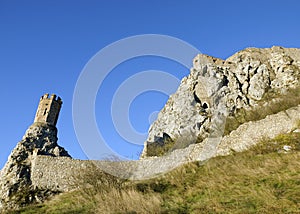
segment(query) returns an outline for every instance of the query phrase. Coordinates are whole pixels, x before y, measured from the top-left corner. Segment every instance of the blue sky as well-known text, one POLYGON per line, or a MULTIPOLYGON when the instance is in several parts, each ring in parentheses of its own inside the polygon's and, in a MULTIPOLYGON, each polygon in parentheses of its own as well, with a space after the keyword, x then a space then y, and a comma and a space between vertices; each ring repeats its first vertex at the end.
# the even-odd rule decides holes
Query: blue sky
MULTIPOLYGON (((62 97, 64 103, 58 123, 59 135, 59 144, 67 149, 74 158, 87 159, 77 140, 73 126, 72 117, 72 101, 74 89, 78 78, 87 62, 100 50, 111 43, 127 37, 142 34, 162 34, 176 37, 193 45, 203 53, 224 59, 236 52, 247 47, 270 47, 275 45, 300 48, 300 2, 296 0, 274 1, 203 1, 199 0, 173 1, 116 0, 104 1, 29 1, 0 0, 0 69, 1 73, 0 84, 1 106, 0 117, 2 121, 0 125, 1 140, 0 145, 0 168, 4 165, 10 152, 21 139, 28 127, 33 121, 39 98, 44 92, 55 93, 62 97)), ((188 74, 188 70, 177 63, 157 57, 142 57, 124 63, 117 67, 107 78, 103 85, 105 94, 98 92, 96 104, 96 120, 102 124, 99 128, 110 145, 128 158, 136 158, 142 146, 129 145, 116 134, 109 115, 112 95, 118 84, 131 75, 144 70, 154 69, 163 70, 181 78, 188 74)), ((148 118, 151 112, 161 110, 168 97, 160 93, 150 92, 143 94, 135 99, 130 109, 130 117, 133 126, 141 132, 146 132, 149 126, 148 118)))

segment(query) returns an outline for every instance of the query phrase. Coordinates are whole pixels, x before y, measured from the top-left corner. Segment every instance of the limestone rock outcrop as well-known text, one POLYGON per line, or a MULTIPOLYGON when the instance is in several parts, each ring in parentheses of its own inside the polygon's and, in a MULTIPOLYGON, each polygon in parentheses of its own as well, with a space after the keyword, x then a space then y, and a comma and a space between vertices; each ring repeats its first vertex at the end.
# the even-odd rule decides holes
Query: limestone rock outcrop
POLYGON ((219 59, 201 54, 195 57, 193 61, 193 67, 189 75, 182 79, 181 83, 176 93, 170 96, 166 104, 159 114, 157 120, 151 125, 141 158, 153 155, 152 147, 156 145, 162 147, 169 142, 173 142, 172 148, 182 148, 194 143, 199 142, 210 136, 220 137, 223 136, 226 117, 234 115, 241 109, 248 110, 255 107, 259 104, 270 101, 264 97, 271 94, 284 94, 287 90, 299 87, 300 71, 300 49, 276 47, 263 49, 255 48, 249 48, 237 53, 225 60, 219 59))
POLYGON ((0 186, 0 198, 1 196, 0 206, 4 206, 8 208, 13 208, 16 206, 28 204, 30 202, 43 200, 44 195, 39 195, 38 190, 34 189, 31 184, 31 174, 32 160, 38 155, 44 155, 57 157, 62 156, 71 157, 66 150, 57 144, 57 131, 56 127, 43 124, 33 124, 28 129, 22 140, 17 145, 10 155, 6 164, 2 170, 0 186))
POLYGON ((56 125, 62 102, 60 98, 53 95, 49 97, 48 93, 41 97, 34 122, 28 129, 22 139, 13 150, 0 174, 0 211, 10 208, 17 208, 33 202, 39 202, 54 194, 72 190, 78 187, 78 172, 98 171, 122 178, 135 180, 151 178, 160 175, 185 163, 196 161, 204 161, 212 157, 231 154, 232 151, 238 152, 243 151, 259 142, 262 137, 273 138, 282 133, 287 133, 299 130, 300 113, 300 49, 287 49, 279 47, 273 47, 266 49, 248 48, 233 55, 226 60, 222 60, 201 54, 195 57, 193 67, 189 75, 183 79, 176 93, 170 96, 168 101, 149 130, 149 135, 145 145, 141 160, 124 162, 79 160, 72 159, 66 150, 57 144, 57 130, 56 125), (225 133, 226 127, 230 118, 238 122, 225 133), (159 157, 148 157, 162 151, 169 154, 159 157), (252 115, 259 114, 255 119, 250 117, 246 118, 250 111, 252 115), (266 111, 270 106, 272 111, 266 111), (159 149, 155 150, 157 144, 159 149))
MULTIPOLYGON (((46 196, 53 194, 48 189, 43 190, 35 188, 32 184, 31 178, 32 162, 36 156, 46 156, 61 157, 59 156, 71 157, 66 150, 57 144, 57 129, 55 126, 57 121, 57 117, 60 110, 60 106, 55 106, 56 108, 51 107, 53 103, 61 105, 61 100, 56 100, 55 94, 48 99, 48 95, 44 95, 41 99, 36 116, 35 122, 28 128, 24 136, 11 153, 4 167, 1 171, 0 180, 0 210, 4 208, 6 209, 19 207, 35 201, 43 201, 46 196), (48 115, 56 115, 50 121, 48 115)), ((47 168, 43 169, 47 171, 47 168)))

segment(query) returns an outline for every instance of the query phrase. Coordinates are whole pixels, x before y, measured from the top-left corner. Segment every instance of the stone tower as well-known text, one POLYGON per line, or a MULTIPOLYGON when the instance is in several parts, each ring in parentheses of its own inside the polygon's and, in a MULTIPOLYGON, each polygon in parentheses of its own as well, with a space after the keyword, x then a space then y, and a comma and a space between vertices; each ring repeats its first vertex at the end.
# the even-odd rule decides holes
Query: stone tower
POLYGON ((44 94, 40 99, 40 100, 36 114, 34 121, 34 123, 45 123, 48 125, 56 126, 56 125, 61 107, 62 103, 62 101, 60 97, 58 97, 54 94, 51 95, 49 99, 49 94, 44 94))
POLYGON ((0 172, 0 211, 12 208, 17 208, 36 201, 42 201, 47 197, 57 193, 49 191, 39 190, 33 185, 32 180, 33 176, 32 171, 37 156, 66 157, 71 157, 65 149, 58 145, 57 130, 56 125, 62 103, 62 100, 54 94, 49 97, 49 94, 45 94, 40 99, 34 122, 27 130, 21 141, 16 146, 9 157, 7 162, 4 167, 0 172))

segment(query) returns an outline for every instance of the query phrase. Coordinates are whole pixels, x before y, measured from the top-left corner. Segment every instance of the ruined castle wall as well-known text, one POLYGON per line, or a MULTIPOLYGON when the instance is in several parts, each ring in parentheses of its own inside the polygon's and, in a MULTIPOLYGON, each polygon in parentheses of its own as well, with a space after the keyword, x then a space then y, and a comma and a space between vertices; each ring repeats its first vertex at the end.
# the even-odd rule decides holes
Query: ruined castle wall
POLYGON ((176 150, 168 155, 161 157, 151 157, 136 161, 119 162, 76 160, 66 157, 35 156, 32 165, 32 182, 33 186, 45 189, 57 190, 62 191, 67 191, 76 188, 76 184, 80 183, 81 175, 88 170, 95 169, 103 170, 117 176, 137 180, 149 178, 165 173, 185 163, 196 161, 203 161, 215 156, 224 155, 228 155, 233 150, 240 152, 245 150, 259 142, 263 137, 273 138, 279 134, 291 132, 295 129, 297 123, 300 119, 300 105, 298 106, 276 114, 267 116, 266 118, 259 121, 246 123, 242 125, 236 130, 221 139, 220 144, 212 144, 207 139, 200 144, 193 144, 186 148, 176 150))
POLYGON ((32 162, 31 175, 31 179, 33 187, 37 187, 40 189, 47 189, 55 191, 68 191, 76 188, 76 184, 80 178, 80 173, 88 169, 90 163, 87 161, 79 160, 75 160, 68 157, 58 157, 44 156, 40 155, 33 158, 32 162))

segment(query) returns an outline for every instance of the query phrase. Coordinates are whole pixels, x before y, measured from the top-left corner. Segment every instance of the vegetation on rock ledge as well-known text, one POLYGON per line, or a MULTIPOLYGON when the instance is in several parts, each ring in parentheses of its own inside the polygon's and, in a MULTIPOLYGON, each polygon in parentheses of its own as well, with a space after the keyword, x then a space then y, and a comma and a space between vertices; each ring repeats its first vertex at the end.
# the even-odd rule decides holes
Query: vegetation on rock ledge
POLYGON ((273 139, 265 139, 259 144, 247 151, 227 156, 214 158, 202 163, 190 163, 158 178, 136 182, 120 180, 108 175, 106 176, 102 173, 98 175, 88 174, 82 177, 86 182, 84 187, 72 192, 61 194, 42 204, 26 207, 13 213, 142 213, 300 213, 300 133, 296 131, 292 133, 280 135, 273 139))

